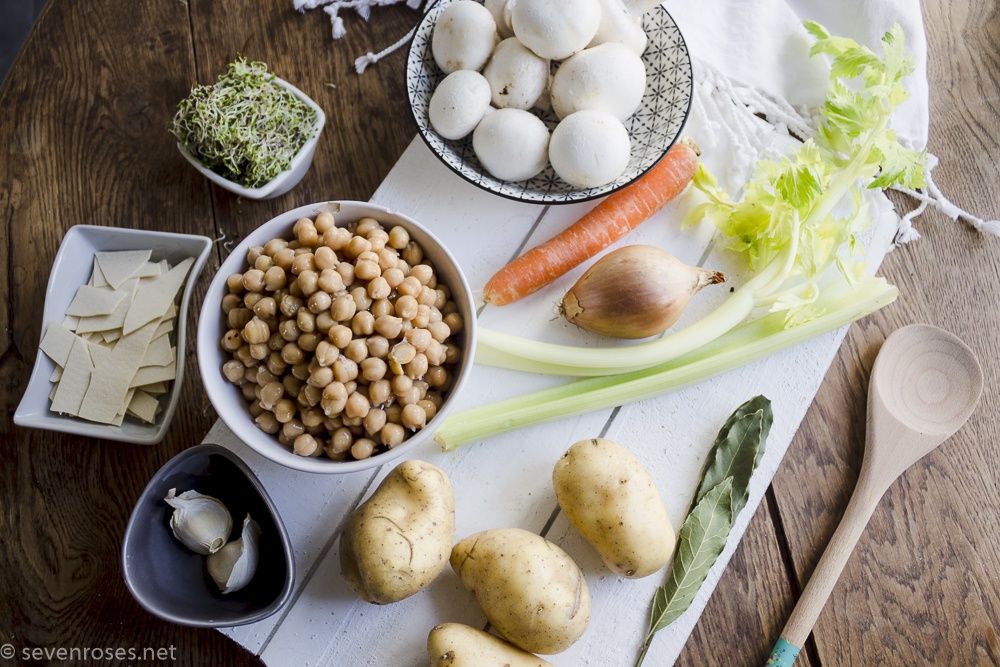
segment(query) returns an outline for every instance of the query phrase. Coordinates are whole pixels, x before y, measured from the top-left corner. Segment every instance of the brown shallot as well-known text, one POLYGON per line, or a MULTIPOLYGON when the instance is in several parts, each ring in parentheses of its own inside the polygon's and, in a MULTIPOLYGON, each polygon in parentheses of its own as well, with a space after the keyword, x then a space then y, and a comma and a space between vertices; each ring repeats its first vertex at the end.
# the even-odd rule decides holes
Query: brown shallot
POLYGON ((727 281, 721 272, 686 265, 662 249, 647 245, 628 245, 607 254, 589 268, 564 297, 560 305, 560 312, 569 321, 591 332, 620 338, 635 339, 649 337, 663 332, 677 321, 693 295, 706 286, 727 281))

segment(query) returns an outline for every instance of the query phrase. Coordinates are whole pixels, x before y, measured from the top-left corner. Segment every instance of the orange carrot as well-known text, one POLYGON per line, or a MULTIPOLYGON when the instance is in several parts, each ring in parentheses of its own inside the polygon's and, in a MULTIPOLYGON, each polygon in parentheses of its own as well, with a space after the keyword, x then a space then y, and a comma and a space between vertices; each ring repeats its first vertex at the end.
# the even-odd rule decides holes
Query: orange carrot
POLYGON ((486 284, 483 291, 485 302, 494 305, 505 305, 532 294, 620 239, 658 211, 685 189, 694 177, 698 163, 698 152, 694 143, 687 139, 682 139, 649 171, 634 183, 611 195, 572 225, 551 239, 529 250, 498 271, 486 284))

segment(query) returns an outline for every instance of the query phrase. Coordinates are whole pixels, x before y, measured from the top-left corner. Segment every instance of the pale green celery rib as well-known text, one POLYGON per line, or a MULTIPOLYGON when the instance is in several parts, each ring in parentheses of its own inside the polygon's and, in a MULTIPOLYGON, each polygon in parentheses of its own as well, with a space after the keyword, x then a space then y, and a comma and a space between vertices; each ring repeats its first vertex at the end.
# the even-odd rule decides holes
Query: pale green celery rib
POLYGON ((483 350, 476 358, 477 362, 509 368, 516 368, 538 373, 579 376, 599 376, 620 374, 624 371, 643 369, 689 353, 730 330, 748 317, 754 306, 755 295, 749 284, 735 291, 722 305, 697 322, 677 332, 652 341, 618 347, 593 347, 571 346, 542 342, 481 327, 477 331, 477 347, 483 350))
POLYGON ((825 288, 821 306, 826 308, 825 314, 811 321, 785 329, 783 312, 771 313, 739 326, 696 351, 671 361, 641 370, 618 375, 588 378, 471 409, 449 416, 434 435, 444 451, 527 426, 616 406, 686 387, 850 323, 894 301, 899 291, 880 278, 868 278, 853 286, 843 283, 825 288))

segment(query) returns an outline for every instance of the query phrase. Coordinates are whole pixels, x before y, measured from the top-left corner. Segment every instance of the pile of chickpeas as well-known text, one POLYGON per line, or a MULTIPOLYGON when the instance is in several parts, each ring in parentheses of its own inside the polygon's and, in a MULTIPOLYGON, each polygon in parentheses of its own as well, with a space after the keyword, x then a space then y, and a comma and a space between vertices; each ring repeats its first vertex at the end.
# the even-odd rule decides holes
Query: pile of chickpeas
POLYGON ((257 426, 300 456, 326 456, 335 460, 363 459, 396 446, 427 423, 439 409, 452 382, 460 351, 453 337, 464 325, 448 286, 439 282, 432 264, 424 260, 423 251, 402 226, 384 227, 370 216, 338 228, 332 214, 323 211, 313 219, 301 218, 294 223, 292 239, 277 238, 247 251, 248 270, 229 276, 222 306, 229 327, 220 344, 234 357, 223 364, 222 374, 240 388, 257 426))

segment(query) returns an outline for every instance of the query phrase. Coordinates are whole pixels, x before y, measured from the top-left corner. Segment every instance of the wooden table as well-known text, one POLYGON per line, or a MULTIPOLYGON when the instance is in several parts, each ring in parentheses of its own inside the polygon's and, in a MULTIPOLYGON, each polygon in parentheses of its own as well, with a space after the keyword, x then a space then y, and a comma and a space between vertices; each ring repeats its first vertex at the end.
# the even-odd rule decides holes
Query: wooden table
MULTIPOLYGON (((147 481, 166 460, 202 438, 216 418, 199 383, 191 336, 183 400, 165 442, 150 448, 14 428, 11 419, 35 359, 41 326, 40 310, 50 267, 63 234, 72 224, 90 223, 234 237, 298 203, 331 198, 367 200, 416 133, 405 102, 402 51, 358 77, 353 71, 353 57, 392 42, 411 27, 418 14, 401 6, 380 10, 370 26, 348 15, 348 37, 333 44, 323 12, 297 15, 288 0, 261 3, 242 0, 123 3, 106 0, 50 0, 0 91, 0 216, 0 301, 0 430, 4 464, 0 473, 0 641, 17 647, 122 646, 172 647, 180 664, 259 664, 259 660, 216 632, 167 625, 142 610, 128 593, 120 576, 119 549, 128 514, 147 481), (182 161, 165 130, 175 105, 195 82, 210 81, 237 52, 263 60, 323 105, 329 120, 311 171, 292 194, 267 202, 244 201, 215 188, 182 161)), ((896 304, 854 326, 678 664, 762 664, 847 503, 861 461, 866 383, 877 348, 887 333, 908 322, 930 322, 956 332, 979 354, 987 377, 983 401, 966 428, 906 474, 883 499, 801 657, 800 664, 1000 665, 1000 385, 1000 241, 929 211, 917 224, 924 237, 889 254, 881 272, 902 291, 896 304)), ((935 179, 953 201, 990 219, 1000 215, 996 158, 1000 148, 1000 20, 992 0, 957 3, 929 0, 923 4, 930 52, 931 110, 930 150, 942 160, 935 179)), ((218 263, 217 253, 210 260, 194 294, 197 304, 218 263)))

